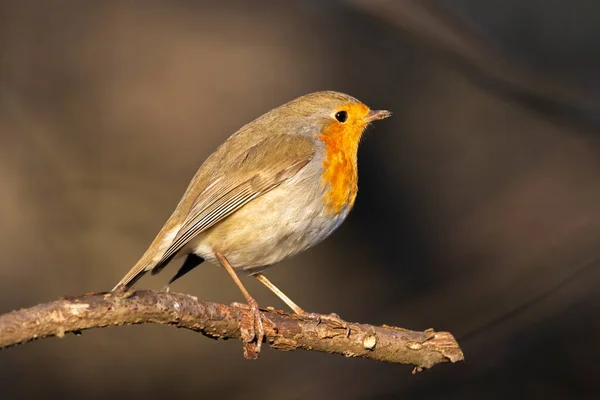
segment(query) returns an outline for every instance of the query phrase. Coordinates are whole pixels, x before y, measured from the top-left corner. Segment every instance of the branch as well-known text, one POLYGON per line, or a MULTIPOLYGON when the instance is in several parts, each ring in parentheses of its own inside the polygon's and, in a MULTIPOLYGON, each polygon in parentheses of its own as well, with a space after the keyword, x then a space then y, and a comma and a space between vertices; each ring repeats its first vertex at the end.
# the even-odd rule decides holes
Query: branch
MULTIPOLYGON (((80 334, 83 330, 102 327, 148 323, 163 324, 192 330, 215 339, 242 339, 244 324, 251 320, 250 310, 235 304, 230 306, 200 301, 191 295, 153 291, 140 291, 119 295, 104 293, 96 293, 66 298, 5 314, 0 316, 0 349, 51 336, 64 337, 66 333, 80 334)), ((463 353, 452 335, 446 332, 435 332, 431 329, 421 332, 386 326, 379 327, 348 322, 346 327, 326 318, 321 321, 289 314, 271 309, 262 311, 267 319, 264 323, 266 341, 272 349, 285 350, 303 349, 390 362, 415 365, 415 372, 439 363, 463 361, 463 353)))

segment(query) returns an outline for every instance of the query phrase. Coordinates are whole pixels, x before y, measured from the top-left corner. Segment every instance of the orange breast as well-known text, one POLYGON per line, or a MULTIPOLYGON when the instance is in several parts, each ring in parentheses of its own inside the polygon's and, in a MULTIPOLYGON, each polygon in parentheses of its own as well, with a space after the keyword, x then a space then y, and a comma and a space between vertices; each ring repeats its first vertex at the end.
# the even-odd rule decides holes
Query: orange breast
POLYGON ((335 148, 333 145, 328 145, 325 159, 323 163, 324 169, 323 180, 328 188, 323 199, 329 213, 338 214, 347 206, 352 207, 357 194, 357 182, 358 178, 356 161, 350 158, 348 154, 335 148))
MULTIPOLYGON (((332 123, 319 137, 325 144, 326 156, 323 162, 324 171, 322 180, 328 189, 325 194, 323 200, 328 212, 338 215, 344 208, 353 206, 358 190, 358 179, 357 156, 358 146, 365 124, 358 121, 352 123, 350 120, 348 124, 332 123)), ((356 105, 356 107, 363 107, 368 111, 365 105, 356 105)))

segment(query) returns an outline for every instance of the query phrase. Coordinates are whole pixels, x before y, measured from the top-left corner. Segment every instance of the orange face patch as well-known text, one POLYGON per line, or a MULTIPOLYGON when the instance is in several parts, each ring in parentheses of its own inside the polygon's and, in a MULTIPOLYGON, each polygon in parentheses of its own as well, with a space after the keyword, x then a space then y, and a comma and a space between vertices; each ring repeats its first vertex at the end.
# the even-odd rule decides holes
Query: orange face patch
POLYGON ((368 107, 362 104, 351 104, 336 110, 348 112, 348 120, 344 123, 333 120, 318 137, 326 144, 326 156, 323 162, 324 171, 323 176, 323 182, 329 187, 323 199, 329 213, 338 214, 345 208, 353 206, 357 194, 358 186, 357 151, 362 134, 367 124, 363 120, 369 111, 368 107))

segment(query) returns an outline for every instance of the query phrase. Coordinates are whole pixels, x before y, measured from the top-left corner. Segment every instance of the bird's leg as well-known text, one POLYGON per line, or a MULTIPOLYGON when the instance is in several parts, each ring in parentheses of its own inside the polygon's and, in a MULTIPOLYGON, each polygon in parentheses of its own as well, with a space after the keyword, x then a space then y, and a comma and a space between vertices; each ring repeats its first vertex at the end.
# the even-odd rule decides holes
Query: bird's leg
POLYGON ((319 323, 323 320, 327 320, 335 323, 346 329, 346 336, 349 336, 350 330, 347 323, 341 319, 338 315, 333 313, 326 315, 315 313, 309 313, 304 310, 293 301, 266 277, 261 273, 254 273, 253 276, 275 294, 297 314, 315 320, 319 323))
POLYGON ((252 275, 257 279, 257 280, 263 284, 276 295, 298 315, 306 316, 309 314, 294 302, 284 293, 267 278, 261 273, 256 273, 252 275))
POLYGON ((248 343, 252 342, 253 339, 256 338, 256 355, 260 352, 261 345, 265 335, 265 333, 262 321, 262 314, 256 301, 249 293, 241 281, 239 277, 225 256, 221 253, 215 252, 216 257, 234 281, 246 299, 247 302, 250 307, 252 315, 252 323, 250 333, 244 340, 248 343))

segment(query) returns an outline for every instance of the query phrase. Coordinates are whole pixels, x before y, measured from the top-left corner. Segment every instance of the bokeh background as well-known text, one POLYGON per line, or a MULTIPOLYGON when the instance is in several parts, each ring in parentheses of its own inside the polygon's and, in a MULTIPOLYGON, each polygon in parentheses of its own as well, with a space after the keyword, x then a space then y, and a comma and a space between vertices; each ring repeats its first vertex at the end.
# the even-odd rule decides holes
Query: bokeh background
MULTIPOLYGON (((102 1, 0 1, 0 313, 69 295, 110 289, 140 256, 172 210, 200 163, 236 128, 277 105, 308 92, 329 89, 350 93, 373 107, 393 110, 394 116, 369 130, 360 150, 360 191, 354 212, 338 232, 321 245, 268 271, 267 275, 307 311, 339 313, 346 320, 453 331, 463 347, 467 361, 460 365, 442 365, 413 377, 408 367, 306 352, 287 353, 265 350, 258 361, 244 361, 239 342, 210 340, 191 332, 150 325, 96 330, 12 348, 0 354, 0 389, 2 398, 83 398, 372 399, 407 398, 416 399, 597 398, 600 351, 600 48, 600 4, 596 1, 503 0, 385 1, 102 1)), ((225 304, 243 299, 223 269, 207 263, 174 285, 173 289, 225 304)), ((261 305, 283 306, 280 301, 253 280, 246 283, 261 305)), ((160 288, 177 266, 171 265, 165 274, 143 279, 137 287, 160 288)))

